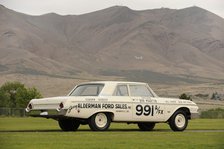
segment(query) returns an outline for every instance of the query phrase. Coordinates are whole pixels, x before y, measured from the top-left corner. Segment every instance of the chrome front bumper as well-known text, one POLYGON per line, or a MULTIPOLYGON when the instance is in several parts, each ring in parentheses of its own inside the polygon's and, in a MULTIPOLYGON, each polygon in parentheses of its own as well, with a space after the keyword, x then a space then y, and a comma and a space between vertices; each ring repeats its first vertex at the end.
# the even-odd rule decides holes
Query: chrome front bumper
POLYGON ((199 113, 191 113, 191 119, 194 119, 199 118, 199 113))

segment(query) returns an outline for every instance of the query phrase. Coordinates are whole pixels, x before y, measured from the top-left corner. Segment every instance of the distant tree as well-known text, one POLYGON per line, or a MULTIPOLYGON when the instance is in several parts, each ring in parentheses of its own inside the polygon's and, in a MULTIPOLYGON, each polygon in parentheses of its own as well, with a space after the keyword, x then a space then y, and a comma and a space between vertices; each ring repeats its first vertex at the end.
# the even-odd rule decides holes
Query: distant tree
POLYGON ((26 107, 26 106, 30 100, 36 98, 40 98, 42 97, 40 93, 41 92, 38 92, 36 88, 30 88, 26 89, 26 88, 24 89, 18 89, 16 96, 17 106, 18 107, 26 107))
POLYGON ((9 107, 9 101, 10 99, 9 94, 5 93, 4 91, 0 89, 0 107, 9 107))
POLYGON ((192 100, 191 97, 184 93, 180 95, 179 98, 180 99, 192 100))
POLYGON ((216 92, 214 94, 213 92, 211 99, 216 100, 221 100, 221 99, 220 95, 216 92))
POLYGON ((215 99, 217 93, 213 93, 211 99, 215 99))
POLYGON ((25 89, 25 86, 22 84, 18 82, 6 82, 6 83, 2 85, 0 89, 3 97, 1 100, 4 101, 2 102, 7 104, 4 106, 9 107, 16 107, 16 93, 18 89, 25 89))
POLYGON ((41 96, 40 92, 35 88, 26 88, 25 85, 19 82, 7 82, 1 86, 0 89, 0 107, 18 108, 25 108, 29 101, 30 100, 34 98, 40 98, 41 96))

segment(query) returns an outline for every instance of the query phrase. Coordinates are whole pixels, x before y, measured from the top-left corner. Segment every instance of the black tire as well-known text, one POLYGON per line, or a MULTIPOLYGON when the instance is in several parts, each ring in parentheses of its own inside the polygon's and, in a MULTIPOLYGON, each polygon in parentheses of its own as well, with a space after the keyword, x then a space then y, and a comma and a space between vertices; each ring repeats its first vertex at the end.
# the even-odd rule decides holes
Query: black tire
POLYGON ((62 120, 58 120, 58 123, 60 127, 63 131, 75 131, 79 128, 80 124, 78 121, 69 119, 60 119, 62 120))
POLYGON ((140 122, 142 123, 138 123, 138 126, 140 130, 145 131, 152 131, 155 126, 155 123, 151 122, 140 122))
POLYGON ((89 127, 92 129, 90 130, 97 131, 106 131, 109 127, 111 122, 111 118, 110 118, 109 114, 105 113, 98 113, 94 114, 94 115, 90 117, 89 122, 89 127))
POLYGON ((186 128, 188 124, 188 119, 186 114, 183 110, 179 110, 177 111, 173 114, 169 120, 169 124, 170 128, 174 131, 184 131, 186 128))

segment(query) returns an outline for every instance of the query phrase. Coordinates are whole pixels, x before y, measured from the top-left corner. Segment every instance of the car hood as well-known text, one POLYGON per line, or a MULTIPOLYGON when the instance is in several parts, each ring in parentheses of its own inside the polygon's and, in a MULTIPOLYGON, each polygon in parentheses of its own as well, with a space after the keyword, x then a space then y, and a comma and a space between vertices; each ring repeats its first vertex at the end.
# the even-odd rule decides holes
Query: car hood
POLYGON ((164 102, 168 104, 184 104, 191 105, 195 105, 197 104, 193 102, 193 101, 181 99, 175 98, 169 98, 159 97, 159 100, 158 101, 164 102))

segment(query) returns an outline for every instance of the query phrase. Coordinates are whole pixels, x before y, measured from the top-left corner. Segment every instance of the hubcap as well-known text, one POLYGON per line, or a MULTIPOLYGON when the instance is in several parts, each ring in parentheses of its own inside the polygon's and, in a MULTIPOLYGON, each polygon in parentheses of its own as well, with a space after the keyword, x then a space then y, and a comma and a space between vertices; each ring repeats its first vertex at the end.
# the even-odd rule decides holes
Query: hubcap
POLYGON ((181 128, 185 126, 186 120, 184 115, 182 114, 178 114, 175 119, 175 123, 178 128, 181 128))
POLYGON ((95 122, 98 127, 102 128, 106 126, 107 122, 107 116, 103 113, 98 113, 95 118, 95 122))

